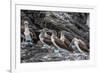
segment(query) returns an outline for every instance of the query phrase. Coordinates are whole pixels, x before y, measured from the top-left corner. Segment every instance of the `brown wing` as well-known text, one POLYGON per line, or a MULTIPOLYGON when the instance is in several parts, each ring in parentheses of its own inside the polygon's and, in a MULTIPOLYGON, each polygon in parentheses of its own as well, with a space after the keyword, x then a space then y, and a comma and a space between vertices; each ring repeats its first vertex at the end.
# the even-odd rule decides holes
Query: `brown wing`
POLYGON ((68 47, 70 43, 70 41, 69 40, 65 38, 64 41, 64 42, 68 47))
POLYGON ((65 43, 58 38, 53 38, 55 39, 55 43, 61 48, 62 48, 66 49, 67 47, 65 43))
POLYGON ((73 49, 69 48, 68 47, 64 42, 59 39, 55 38, 55 43, 61 48, 68 50, 68 51, 73 52, 73 49))
POLYGON ((35 33, 36 32, 32 32, 30 33, 32 38, 35 39, 37 39, 37 37, 35 33))
POLYGON ((82 44, 84 43, 79 42, 79 46, 83 51, 88 52, 89 52, 89 50, 86 45, 87 44, 82 44))
POLYGON ((21 34, 24 34, 25 29, 23 28, 25 27, 21 27, 21 34))
POLYGON ((51 36, 47 34, 45 38, 50 39, 51 39, 51 36))
POLYGON ((43 41, 47 44, 50 45, 52 45, 51 39, 47 37, 44 37, 43 41))

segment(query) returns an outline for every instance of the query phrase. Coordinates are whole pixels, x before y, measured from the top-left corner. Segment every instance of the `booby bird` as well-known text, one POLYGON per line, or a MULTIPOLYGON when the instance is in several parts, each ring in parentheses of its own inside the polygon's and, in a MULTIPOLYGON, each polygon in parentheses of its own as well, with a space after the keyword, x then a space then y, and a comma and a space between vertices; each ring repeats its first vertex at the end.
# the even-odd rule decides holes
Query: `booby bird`
MULTIPOLYGON (((44 47, 48 48, 47 47, 51 48, 50 47, 52 44, 51 40, 51 36, 47 34, 48 30, 49 29, 45 28, 39 31, 42 33, 40 33, 39 38, 42 43, 44 46, 44 47)), ((49 48, 48 51, 50 50, 49 48)))
POLYGON ((48 30, 49 29, 45 28, 39 31, 42 33, 40 33, 39 38, 43 45, 43 48, 47 48, 47 49, 49 53, 46 57, 45 55, 44 58, 47 58, 52 56, 52 47, 53 43, 51 41, 51 36, 47 34, 48 30))
POLYGON ((25 28, 24 32, 25 38, 25 42, 29 44, 32 44, 32 38, 31 38, 29 29, 28 25, 29 25, 28 21, 24 21, 24 30, 25 28))
POLYGON ((71 42, 70 40, 73 38, 71 34, 68 32, 64 30, 60 32, 60 40, 64 42, 63 43, 67 46, 66 49, 71 52, 75 51, 71 48, 69 48, 69 46, 71 42), (69 38, 69 36, 70 36, 70 37, 69 38))
POLYGON ((28 33, 31 38, 32 38, 32 42, 35 42, 33 41, 37 39, 36 32, 35 34, 34 29, 29 29, 28 24, 29 24, 28 21, 24 20, 26 21, 23 21, 24 26, 23 24, 21 27, 21 42, 26 42, 26 36, 25 38, 26 33, 28 33), (29 32, 27 32, 27 31, 28 31, 29 32))
POLYGON ((65 44, 64 40, 63 42, 64 39, 62 39, 63 37, 62 38, 63 34, 62 36, 61 34, 61 39, 57 37, 57 32, 53 30, 51 30, 52 34, 51 36, 51 40, 54 45, 57 49, 56 52, 58 55, 58 56, 62 57, 61 53, 60 55, 60 50, 65 51, 69 54, 70 53, 72 53, 72 50, 68 49, 68 46, 69 42, 65 44))
POLYGON ((85 42, 84 42, 80 39, 74 38, 71 43, 70 46, 73 42, 74 46, 75 44, 74 48, 76 45, 77 50, 81 53, 87 52, 88 54, 89 50, 86 45, 85 42))

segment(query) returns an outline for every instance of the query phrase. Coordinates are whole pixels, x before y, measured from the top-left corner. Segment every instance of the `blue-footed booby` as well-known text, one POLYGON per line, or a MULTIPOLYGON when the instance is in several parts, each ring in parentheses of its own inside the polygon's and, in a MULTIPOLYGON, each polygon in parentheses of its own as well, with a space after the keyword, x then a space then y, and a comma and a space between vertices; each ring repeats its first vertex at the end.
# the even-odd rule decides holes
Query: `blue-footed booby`
POLYGON ((53 52, 52 47, 53 43, 51 41, 51 36, 47 34, 48 30, 47 28, 42 28, 44 29, 40 30, 40 33, 39 38, 43 45, 43 48, 47 48, 47 49, 49 53, 48 55, 44 56, 44 58, 47 58, 52 56, 52 50, 53 52))
POLYGON ((31 38, 32 33, 30 32, 29 27, 28 28, 29 22, 28 21, 24 21, 24 33, 25 39, 25 43, 30 45, 34 44, 32 42, 32 36, 31 38))
POLYGON ((66 50, 70 51, 71 52, 75 51, 71 48, 69 48, 70 42, 71 44, 71 39, 73 38, 72 35, 68 32, 64 30, 62 32, 61 30, 60 40, 64 42, 65 45, 67 45, 66 50))
POLYGON ((47 46, 47 47, 51 45, 52 43, 50 38, 51 36, 47 34, 48 30, 49 29, 45 28, 39 31, 42 33, 39 34, 39 38, 42 43, 46 46, 47 46))
POLYGON ((69 52, 73 52, 73 49, 68 49, 70 42, 67 38, 66 39, 63 32, 61 32, 61 35, 59 39, 57 36, 57 35, 56 31, 52 30, 52 34, 51 39, 52 43, 59 49, 60 47, 60 49, 64 49, 68 51, 69 52))
POLYGON ((87 52, 88 54, 89 50, 87 47, 87 46, 84 41, 80 40, 82 39, 73 38, 72 43, 71 41, 70 47, 73 43, 74 45, 75 46, 71 48, 73 48, 76 47, 79 52, 82 53, 87 52))
POLYGON ((51 30, 52 34, 51 36, 51 40, 54 45, 57 49, 55 49, 56 53, 58 53, 58 56, 62 57, 62 53, 61 55, 60 51, 63 51, 69 54, 73 52, 73 50, 72 49, 68 49, 68 47, 70 43, 68 39, 64 38, 64 36, 61 32, 61 38, 58 38, 57 36, 57 32, 55 30, 51 30))

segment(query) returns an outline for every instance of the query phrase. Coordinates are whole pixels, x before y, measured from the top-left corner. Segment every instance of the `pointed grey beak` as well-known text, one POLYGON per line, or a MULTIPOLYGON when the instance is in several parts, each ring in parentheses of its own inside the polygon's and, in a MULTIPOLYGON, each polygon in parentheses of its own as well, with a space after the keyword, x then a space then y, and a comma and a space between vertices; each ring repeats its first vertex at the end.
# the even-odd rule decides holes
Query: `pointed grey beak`
POLYGON ((38 30, 38 32, 42 32, 42 28, 41 30, 38 30))
POLYGON ((42 32, 42 30, 35 30, 35 32, 42 32))

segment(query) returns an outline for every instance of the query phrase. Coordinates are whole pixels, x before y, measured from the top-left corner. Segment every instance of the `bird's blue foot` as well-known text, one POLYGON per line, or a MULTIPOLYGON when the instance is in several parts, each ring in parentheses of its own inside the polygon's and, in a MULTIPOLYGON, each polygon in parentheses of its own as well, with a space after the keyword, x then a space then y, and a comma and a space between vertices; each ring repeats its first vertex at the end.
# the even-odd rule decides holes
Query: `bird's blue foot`
POLYGON ((59 50, 54 50, 55 55, 58 57, 62 57, 62 55, 59 50))
POLYGON ((44 44, 42 48, 50 48, 48 45, 44 44))

